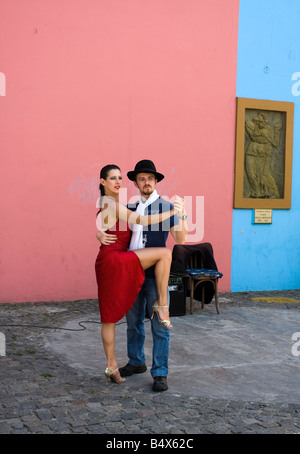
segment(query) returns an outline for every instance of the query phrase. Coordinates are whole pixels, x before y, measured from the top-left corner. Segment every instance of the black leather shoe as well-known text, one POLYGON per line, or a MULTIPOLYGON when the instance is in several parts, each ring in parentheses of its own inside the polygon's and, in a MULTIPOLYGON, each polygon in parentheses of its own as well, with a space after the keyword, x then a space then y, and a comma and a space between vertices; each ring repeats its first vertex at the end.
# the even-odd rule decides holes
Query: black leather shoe
POLYGON ((121 377, 125 377, 130 376, 134 374, 138 374, 146 372, 147 369, 146 364, 144 364, 140 366, 135 366, 128 364, 126 366, 119 368, 119 370, 121 377))
POLYGON ((155 376, 154 379, 153 388, 152 386, 153 391, 161 392, 162 391, 166 391, 168 388, 167 381, 167 377, 159 376, 155 376))

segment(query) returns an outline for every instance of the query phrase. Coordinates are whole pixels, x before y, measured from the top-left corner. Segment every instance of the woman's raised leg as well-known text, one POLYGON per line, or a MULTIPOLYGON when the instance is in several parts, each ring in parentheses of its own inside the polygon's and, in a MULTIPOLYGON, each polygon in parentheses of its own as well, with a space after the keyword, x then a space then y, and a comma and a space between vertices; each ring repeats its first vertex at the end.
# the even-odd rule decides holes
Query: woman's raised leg
POLYGON ((158 314, 161 321, 165 321, 164 325, 169 328, 172 328, 169 317, 168 300, 168 285, 172 256, 171 251, 165 247, 150 247, 152 248, 147 248, 135 250, 134 251, 138 257, 143 268, 145 270, 155 265, 155 276, 158 295, 158 299, 154 306, 154 309, 158 314))

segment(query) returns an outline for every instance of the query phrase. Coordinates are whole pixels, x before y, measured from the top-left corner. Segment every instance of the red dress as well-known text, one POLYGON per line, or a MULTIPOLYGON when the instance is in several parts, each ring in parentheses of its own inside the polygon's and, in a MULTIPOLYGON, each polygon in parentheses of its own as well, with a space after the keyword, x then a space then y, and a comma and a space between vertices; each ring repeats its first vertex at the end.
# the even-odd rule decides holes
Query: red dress
POLYGON ((114 234, 118 237, 115 243, 108 245, 101 245, 95 264, 96 277, 98 286, 98 297, 101 320, 102 323, 116 323, 126 314, 135 302, 144 281, 145 275, 139 259, 135 253, 127 250, 130 239, 130 229, 127 223, 118 220, 115 226, 107 232, 114 234))

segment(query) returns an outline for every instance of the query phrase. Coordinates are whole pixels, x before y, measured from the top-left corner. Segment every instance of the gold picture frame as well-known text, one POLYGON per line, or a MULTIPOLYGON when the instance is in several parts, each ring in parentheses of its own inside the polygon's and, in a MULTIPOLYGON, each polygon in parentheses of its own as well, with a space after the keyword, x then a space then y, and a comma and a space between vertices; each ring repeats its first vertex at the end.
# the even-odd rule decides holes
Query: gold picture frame
POLYGON ((293 137, 294 103, 246 98, 237 98, 236 125, 235 161, 234 198, 234 208, 265 209, 291 209, 291 203, 293 137))

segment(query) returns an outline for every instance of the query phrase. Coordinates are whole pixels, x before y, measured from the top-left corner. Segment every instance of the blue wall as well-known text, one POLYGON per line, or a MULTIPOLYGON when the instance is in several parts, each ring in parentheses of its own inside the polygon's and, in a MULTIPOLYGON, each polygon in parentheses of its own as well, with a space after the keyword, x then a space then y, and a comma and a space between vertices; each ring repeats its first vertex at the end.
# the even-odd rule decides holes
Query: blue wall
POLYGON ((252 210, 233 209, 231 291, 278 290, 300 288, 300 87, 298 83, 300 72, 300 0, 240 0, 237 79, 237 97, 251 98, 293 102, 295 106, 294 125, 292 204, 291 210, 273 210, 273 224, 252 224, 252 210))

